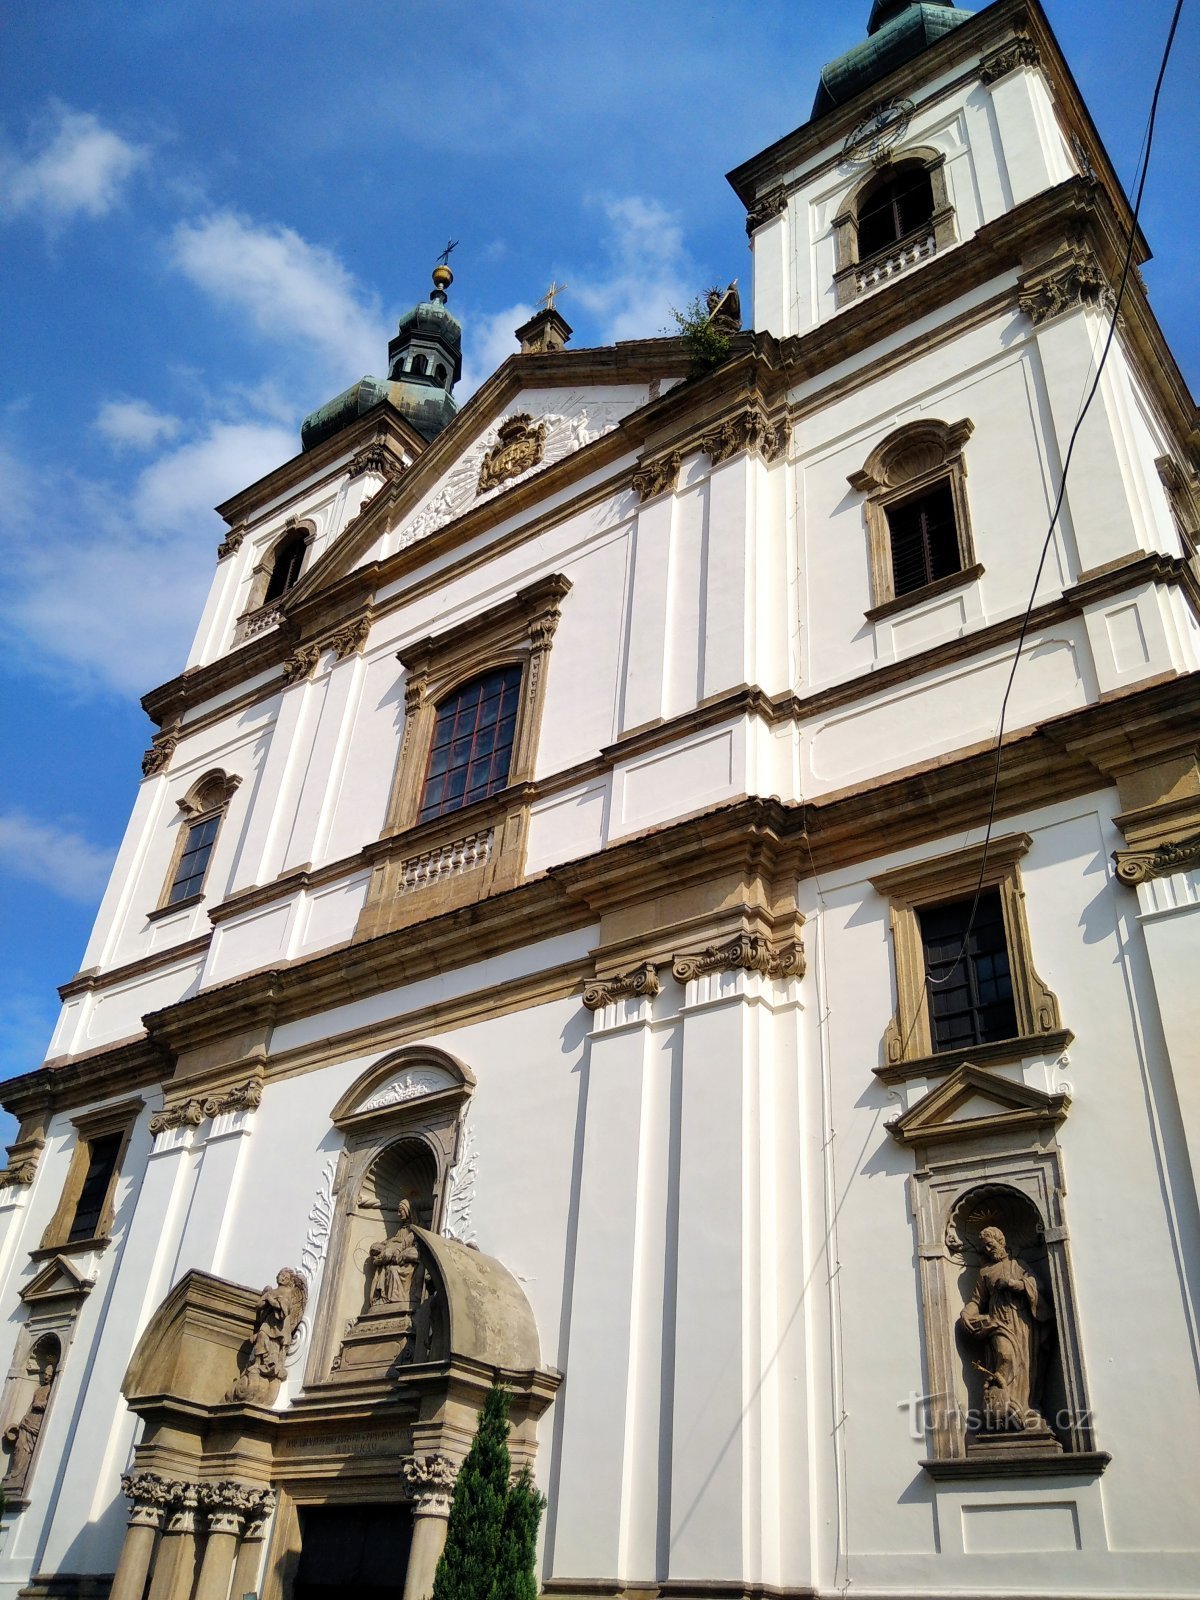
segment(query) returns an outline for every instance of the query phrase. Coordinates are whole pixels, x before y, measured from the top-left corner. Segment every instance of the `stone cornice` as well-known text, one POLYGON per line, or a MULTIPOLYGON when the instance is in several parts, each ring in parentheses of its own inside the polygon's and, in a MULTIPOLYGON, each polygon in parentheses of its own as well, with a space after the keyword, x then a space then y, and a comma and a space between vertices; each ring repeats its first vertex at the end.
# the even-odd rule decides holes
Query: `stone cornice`
MULTIPOLYGON (((146 1017, 147 1035, 88 1055, 57 1060, 5 1085, 3 1103, 21 1118, 40 1108, 93 1103, 111 1094, 169 1079, 177 1053, 262 1030, 549 937, 587 927, 614 909, 754 864, 754 872, 776 881, 792 880, 953 835, 981 823, 995 761, 990 743, 948 759, 939 758, 805 804, 755 798, 733 800, 695 817, 661 827, 422 924, 418 939, 408 928, 229 981, 146 1017)), ((996 813, 1001 819, 1107 786, 1113 762, 1145 759, 1195 737, 1196 676, 1191 674, 1118 694, 1005 738, 996 813)))

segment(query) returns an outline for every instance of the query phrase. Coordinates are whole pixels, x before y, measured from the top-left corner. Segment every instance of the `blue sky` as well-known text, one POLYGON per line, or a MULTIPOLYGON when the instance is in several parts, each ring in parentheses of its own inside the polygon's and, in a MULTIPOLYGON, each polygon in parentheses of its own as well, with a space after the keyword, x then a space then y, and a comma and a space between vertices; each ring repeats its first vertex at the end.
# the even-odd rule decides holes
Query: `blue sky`
MULTIPOLYGON (((381 373, 396 315, 426 291, 429 269, 449 234, 459 239, 451 304, 464 322, 466 396, 513 348, 511 334, 554 276, 571 286, 560 302, 580 345, 662 332, 670 311, 712 282, 749 274, 742 212, 722 174, 807 118, 820 64, 863 36, 869 0, 748 0, 734 7, 680 0, 354 0, 206 0, 42 0, 8 8, 0 85, 0 236, 7 264, 0 419, 0 534, 6 567, 2 609, 6 779, 0 809, 0 1077, 40 1063, 58 1007, 54 986, 74 973, 134 794, 150 730, 137 695, 180 669, 210 576, 221 525, 210 507, 297 450, 299 418, 366 372, 381 373)), ((1200 372, 1194 281, 1200 17, 1186 10, 1163 103, 1143 223, 1156 257, 1145 270, 1155 309, 1193 387, 1200 372)), ((1131 183, 1172 0, 1048 0, 1047 10, 1122 179, 1131 183)))

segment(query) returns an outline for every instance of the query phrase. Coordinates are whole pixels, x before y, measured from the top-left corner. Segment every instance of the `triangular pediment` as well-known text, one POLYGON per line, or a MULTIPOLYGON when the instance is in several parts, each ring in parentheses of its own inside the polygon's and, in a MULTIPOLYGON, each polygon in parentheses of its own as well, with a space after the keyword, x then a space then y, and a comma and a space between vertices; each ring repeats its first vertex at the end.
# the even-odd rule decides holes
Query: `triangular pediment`
POLYGON ((993 1133, 1055 1125, 1064 1119, 1071 1101, 1065 1092, 1050 1094, 964 1063, 908 1110, 887 1124, 890 1134, 900 1142, 912 1146, 965 1137, 981 1137, 993 1133))
POLYGON ((57 1254, 43 1266, 39 1271, 20 1291, 20 1298, 27 1304, 42 1304, 70 1299, 80 1299, 92 1289, 95 1279, 69 1257, 57 1254))
POLYGON ((338 579, 381 558, 417 546, 466 515, 498 501, 542 473, 558 482, 554 469, 617 430, 631 416, 685 377, 687 363, 677 339, 634 343, 628 350, 557 352, 552 357, 510 357, 408 469, 373 496, 289 594, 284 611, 295 611, 338 579))

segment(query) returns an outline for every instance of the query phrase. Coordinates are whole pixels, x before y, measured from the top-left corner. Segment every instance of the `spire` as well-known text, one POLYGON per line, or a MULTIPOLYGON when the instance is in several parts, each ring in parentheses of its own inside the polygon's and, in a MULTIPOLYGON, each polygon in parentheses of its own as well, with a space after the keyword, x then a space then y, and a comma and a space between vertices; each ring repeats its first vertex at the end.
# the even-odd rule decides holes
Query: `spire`
POLYGON ((868 38, 823 67, 812 113, 814 119, 846 102, 899 67, 975 14, 953 4, 953 0, 873 0, 867 27, 868 38))

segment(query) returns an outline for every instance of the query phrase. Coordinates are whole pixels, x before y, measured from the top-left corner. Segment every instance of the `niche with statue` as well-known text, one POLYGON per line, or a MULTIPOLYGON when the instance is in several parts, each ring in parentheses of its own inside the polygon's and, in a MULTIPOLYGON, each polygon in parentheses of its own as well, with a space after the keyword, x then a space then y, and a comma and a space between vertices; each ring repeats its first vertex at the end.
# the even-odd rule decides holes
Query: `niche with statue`
POLYGON ((388 1057, 363 1077, 334 1109, 333 1121, 347 1136, 334 1184, 334 1215, 306 1385, 387 1382, 405 1368, 441 1358, 444 1342, 436 1275, 428 1271, 421 1237, 441 1232, 446 1224, 447 1202, 464 1141, 463 1126, 475 1080, 467 1068, 443 1052, 422 1048, 388 1057))

